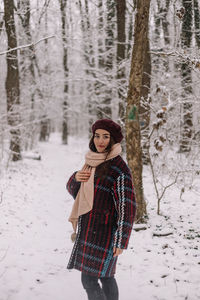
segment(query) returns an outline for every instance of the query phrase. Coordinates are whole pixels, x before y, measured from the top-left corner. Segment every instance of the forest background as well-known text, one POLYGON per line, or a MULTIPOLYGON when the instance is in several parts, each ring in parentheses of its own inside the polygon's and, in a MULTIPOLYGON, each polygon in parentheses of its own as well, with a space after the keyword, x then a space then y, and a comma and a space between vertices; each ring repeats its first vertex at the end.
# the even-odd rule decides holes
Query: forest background
POLYGON ((17 0, 0 0, 0 162, 0 177, 9 166, 10 162, 20 160, 27 151, 34 149, 38 141, 47 141, 51 133, 57 131, 61 132, 63 145, 68 143, 68 136, 90 137, 89 126, 98 118, 112 118, 122 125, 126 139, 124 149, 127 153, 127 160, 134 176, 139 209, 137 218, 138 222, 143 221, 147 215, 142 182, 142 167, 148 165, 151 172, 157 199, 157 211, 159 215, 161 201, 168 188, 176 184, 180 191, 180 199, 186 190, 198 191, 195 181, 200 175, 199 157, 200 143, 200 84, 200 5, 198 0, 145 0, 141 1, 109 0, 81 0, 77 1, 67 0, 47 0, 43 1, 17 0))

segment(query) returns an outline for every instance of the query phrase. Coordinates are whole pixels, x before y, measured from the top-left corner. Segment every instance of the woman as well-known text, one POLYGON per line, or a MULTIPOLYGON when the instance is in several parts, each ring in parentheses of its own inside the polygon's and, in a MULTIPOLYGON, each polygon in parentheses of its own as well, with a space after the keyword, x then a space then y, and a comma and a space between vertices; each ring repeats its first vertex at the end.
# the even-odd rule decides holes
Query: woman
POLYGON ((123 138, 120 126, 111 120, 103 119, 95 122, 92 127, 93 135, 89 144, 90 151, 86 154, 85 163, 82 170, 75 172, 70 178, 67 184, 67 189, 75 200, 69 220, 72 224, 74 231, 75 242, 67 268, 70 269, 74 268, 81 271, 81 278, 83 286, 87 293, 89 300, 115 300, 119 299, 117 283, 114 277, 118 255, 119 255, 127 248, 136 210, 136 206, 130 170, 120 155, 121 151, 121 147, 120 143, 123 138), (101 281, 102 287, 98 284, 98 278, 101 281))

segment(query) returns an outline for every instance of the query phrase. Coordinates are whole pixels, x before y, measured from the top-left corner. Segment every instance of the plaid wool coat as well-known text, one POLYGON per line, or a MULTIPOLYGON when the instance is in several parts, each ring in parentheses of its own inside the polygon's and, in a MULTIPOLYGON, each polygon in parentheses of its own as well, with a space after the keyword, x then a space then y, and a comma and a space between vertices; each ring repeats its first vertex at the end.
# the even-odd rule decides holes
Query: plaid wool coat
MULTIPOLYGON (((117 257, 113 257, 113 247, 124 249, 128 248, 127 247, 133 224, 136 208, 135 197, 130 170, 127 165, 121 157, 122 156, 117 156, 110 161, 110 167, 108 172, 104 178, 99 178, 95 173, 94 184, 94 198, 93 209, 89 212, 79 217, 78 224, 78 230, 76 239, 67 268, 70 269, 74 268, 81 271, 86 274, 98 277, 110 277, 115 274, 117 257)), ((75 198, 80 187, 80 183, 75 180, 75 172, 70 178, 67 184, 67 189, 71 195, 75 198)))

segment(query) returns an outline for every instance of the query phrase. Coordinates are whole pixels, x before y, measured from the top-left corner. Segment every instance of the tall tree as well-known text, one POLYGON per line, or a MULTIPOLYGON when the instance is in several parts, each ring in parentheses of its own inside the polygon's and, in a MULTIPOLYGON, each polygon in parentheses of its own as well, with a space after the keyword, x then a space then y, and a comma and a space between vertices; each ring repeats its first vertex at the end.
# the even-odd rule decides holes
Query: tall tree
POLYGON ((194 19, 195 31, 195 35, 196 43, 199 49, 200 49, 200 9, 199 5, 198 0, 194 0, 194 19))
POLYGON ((84 7, 82 4, 81 0, 79 0, 79 6, 81 18, 81 27, 83 39, 82 43, 83 43, 84 56, 85 64, 86 64, 85 71, 87 80, 86 81, 86 87, 88 98, 88 103, 89 123, 90 127, 94 121, 95 118, 96 120, 96 105, 95 101, 96 99, 95 95, 97 92, 97 85, 95 81, 96 76, 94 70, 95 66, 94 55, 93 42, 91 34, 92 32, 90 17, 89 9, 88 0, 85 0, 84 7))
MULTIPOLYGON (((18 62, 17 49, 7 53, 7 72, 6 85, 7 101, 8 123, 10 127, 10 148, 13 162, 21 159, 20 134, 19 123, 20 125, 20 116, 19 112, 20 100, 19 72, 18 67, 18 62)), ((17 47, 17 40, 15 24, 14 13, 14 0, 4 0, 5 22, 8 44, 8 50, 10 50, 17 47)))
MULTIPOLYGON (((167 18, 168 12, 169 10, 170 0, 163 1, 159 0, 156 0, 157 7, 157 11, 154 14, 155 29, 154 34, 155 32, 155 37, 154 41, 156 45, 157 48, 168 47, 170 43, 169 22, 167 18), (163 44, 162 39, 163 37, 164 42, 163 44)), ((169 60, 167 56, 163 59, 158 56, 155 56, 154 59, 153 63, 155 66, 158 74, 162 65, 163 64, 165 68, 164 73, 165 74, 169 72, 169 60)))
POLYGON ((1 18, 0 23, 0 36, 3 30, 4 22, 3 18, 1 18))
POLYGON ((137 11, 135 20, 134 33, 134 42, 132 54, 131 66, 129 82, 128 95, 127 99, 126 122, 126 138, 127 160, 130 167, 132 171, 135 188, 137 205, 138 205, 136 220, 140 222, 144 221, 144 217, 146 213, 146 204, 144 198, 143 190, 142 169, 142 159, 141 136, 139 114, 141 97, 141 93, 143 77, 146 50, 148 35, 149 20, 149 16, 150 0, 137 0, 137 11))
POLYGON ((151 64, 150 45, 149 38, 147 37, 146 41, 145 54, 143 71, 142 86, 141 92, 140 111, 139 110, 140 117, 141 131, 142 151, 142 159, 144 164, 148 164, 149 162, 149 150, 148 152, 149 144, 149 136, 150 116, 150 105, 149 105, 151 100, 150 97, 151 77, 151 64))
POLYGON ((165 43, 165 45, 169 45, 170 43, 170 38, 169 27, 169 23, 167 19, 167 15, 169 10, 170 2, 170 0, 166 0, 165 7, 163 8, 162 15, 163 15, 162 22, 163 31, 165 43))
POLYGON ((31 11, 30 0, 17 0, 17 14, 21 20, 20 33, 20 44, 29 44, 32 46, 21 49, 20 54, 20 64, 19 62, 20 70, 20 80, 21 94, 25 95, 27 111, 31 111, 28 113, 27 120, 28 125, 24 129, 24 133, 23 140, 26 148, 33 148, 35 141, 37 133, 37 125, 35 121, 36 117, 34 111, 37 93, 40 98, 42 98, 42 93, 36 82, 35 65, 37 66, 35 46, 31 45, 32 41, 31 25, 30 23, 31 11), (29 89, 26 87, 29 86, 29 89))
POLYGON ((104 13, 103 4, 103 0, 98 0, 98 67, 100 68, 104 67, 104 49, 103 44, 104 26, 104 19, 103 17, 104 13))
POLYGON ((127 42, 126 40, 127 45, 126 50, 126 54, 127 58, 130 58, 132 49, 133 32, 133 12, 135 11, 135 7, 134 5, 133 9, 131 5, 131 10, 129 9, 127 9, 127 15, 126 13, 127 17, 127 42))
MULTIPOLYGON (((48 112, 45 107, 42 113, 42 119, 40 122, 40 133, 39 140, 42 141, 46 141, 49 139, 51 126, 50 122, 50 118, 48 116, 48 112)), ((44 72, 49 78, 50 74, 49 57, 49 46, 48 39, 45 39, 45 48, 44 50, 45 56, 47 60, 45 63, 44 70, 44 72)), ((51 80, 50 82, 46 82, 45 88, 44 86, 43 88, 45 101, 51 97, 53 88, 51 84, 51 80)), ((44 13, 45 30, 46 36, 48 33, 48 10, 46 9, 45 8, 44 13)), ((49 4, 50 0, 49 2, 46 4, 49 4)))
POLYGON ((63 52, 63 59, 64 79, 64 94, 63 99, 64 97, 63 104, 63 117, 62 136, 62 140, 63 144, 67 144, 68 142, 68 88, 69 90, 68 83, 68 75, 69 71, 68 66, 68 58, 67 39, 67 16, 66 12, 67 6, 67 0, 59 0, 60 4, 61 20, 62 32, 63 52))
POLYGON ((167 0, 163 2, 161 0, 157 0, 157 13, 155 17, 155 27, 156 39, 160 38, 160 37, 162 34, 163 33, 164 40, 166 45, 168 45, 170 41, 169 27, 169 23, 167 19, 168 9, 169 11, 170 0, 167 0))
POLYGON ((104 65, 105 77, 106 75, 105 86, 104 91, 102 91, 104 94, 103 98, 100 104, 98 114, 98 118, 110 118, 112 113, 111 107, 111 103, 113 95, 112 86, 113 74, 114 52, 113 50, 114 46, 114 34, 115 24, 114 19, 115 21, 116 11, 115 2, 112 0, 107 0, 106 3, 106 15, 107 13, 105 32, 105 47, 106 53, 104 54, 106 58, 102 61, 104 65))
MULTIPOLYGON (((31 104, 32 108, 34 107, 35 89, 35 75, 33 62, 34 60, 35 50, 33 44, 32 46, 25 48, 20 51, 21 60, 20 65, 21 63, 21 73, 22 83, 24 83, 26 87, 28 82, 30 87, 31 93, 31 104)), ((31 44, 32 42, 32 38, 30 24, 30 13, 31 9, 30 4, 30 0, 18 0, 17 3, 17 13, 20 18, 23 30, 24 31, 20 30, 21 36, 20 35, 21 43, 24 44, 31 44)))
POLYGON ((117 0, 116 9, 117 7, 117 72, 118 86, 119 106, 119 117, 122 122, 126 121, 125 120, 125 98, 124 91, 126 80, 125 70, 125 66, 123 66, 123 62, 125 58, 126 54, 126 44, 125 46, 126 38, 125 30, 126 10, 126 0, 117 0))
MULTIPOLYGON (((104 13, 103 0, 98 0, 98 47, 98 70, 103 74, 104 74, 105 66, 105 30, 104 13)), ((97 78, 96 82, 95 91, 96 89, 96 94, 98 98, 97 111, 97 117, 101 118, 102 117, 101 106, 103 102, 105 86, 104 81, 100 79, 102 78, 97 78)))
MULTIPOLYGON (((182 94, 182 118, 181 131, 180 148, 179 152, 187 152, 191 150, 190 141, 192 136, 193 122, 193 115, 192 111, 193 107, 191 97, 192 99, 192 73, 191 68, 187 61, 181 64, 181 75, 183 91, 182 94)), ((190 48, 192 39, 192 35, 193 13, 193 8, 192 1, 182 0, 183 7, 185 12, 183 18, 182 24, 181 41, 181 45, 184 50, 188 50, 190 48)))

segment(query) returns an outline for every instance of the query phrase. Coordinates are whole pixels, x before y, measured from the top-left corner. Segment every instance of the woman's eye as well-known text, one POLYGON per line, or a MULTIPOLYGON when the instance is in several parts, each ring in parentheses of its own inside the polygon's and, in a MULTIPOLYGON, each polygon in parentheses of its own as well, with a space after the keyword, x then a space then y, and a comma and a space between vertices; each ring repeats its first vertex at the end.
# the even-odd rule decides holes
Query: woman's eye
MULTIPOLYGON (((109 139, 111 137, 107 136, 104 136, 101 138, 105 139, 109 139)), ((99 136, 94 136, 94 138, 99 139, 101 137, 99 136)))

